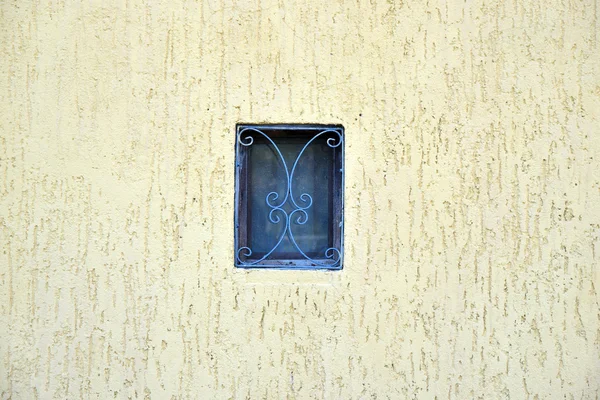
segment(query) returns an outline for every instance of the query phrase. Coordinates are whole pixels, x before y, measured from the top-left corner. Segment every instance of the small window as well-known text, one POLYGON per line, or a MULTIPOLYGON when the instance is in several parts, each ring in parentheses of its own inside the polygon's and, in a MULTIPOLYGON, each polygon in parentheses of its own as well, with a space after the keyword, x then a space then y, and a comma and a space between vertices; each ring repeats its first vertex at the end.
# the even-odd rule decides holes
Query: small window
POLYGON ((343 170, 344 130, 342 126, 314 125, 253 125, 239 124, 236 131, 235 260, 236 267, 247 268, 313 269, 341 269, 343 250, 343 170))

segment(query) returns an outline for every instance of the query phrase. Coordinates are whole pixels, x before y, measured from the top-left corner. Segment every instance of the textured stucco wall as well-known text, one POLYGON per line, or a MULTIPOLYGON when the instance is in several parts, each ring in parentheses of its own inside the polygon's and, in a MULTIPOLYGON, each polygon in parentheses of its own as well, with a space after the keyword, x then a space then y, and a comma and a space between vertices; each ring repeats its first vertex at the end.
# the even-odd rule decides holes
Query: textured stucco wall
POLYGON ((600 9, 595 1, 291 1, 285 0, 172 2, 106 1, 4 1, 0 2, 0 68, 0 399, 152 398, 251 399, 269 398, 386 399, 597 399, 600 395, 600 9), (341 272, 242 271, 233 269, 234 127, 238 121, 342 123, 346 129, 345 269, 341 272))

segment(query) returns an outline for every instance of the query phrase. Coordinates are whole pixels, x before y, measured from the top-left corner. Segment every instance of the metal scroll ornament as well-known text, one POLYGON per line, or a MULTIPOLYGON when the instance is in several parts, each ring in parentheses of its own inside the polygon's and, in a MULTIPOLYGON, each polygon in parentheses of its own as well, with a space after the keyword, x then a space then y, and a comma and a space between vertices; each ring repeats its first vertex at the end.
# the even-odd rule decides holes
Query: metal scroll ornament
POLYGON ((238 131, 237 140, 240 145, 247 147, 252 145, 254 141, 253 135, 261 135, 273 146, 285 170, 287 188, 285 194, 281 200, 278 193, 273 191, 268 193, 265 198, 266 205, 270 208, 269 221, 274 224, 284 223, 284 228, 277 241, 269 252, 260 258, 252 261, 243 261, 241 257, 250 257, 254 251, 248 247, 239 247, 236 252, 237 264, 242 267, 265 267, 261 262, 265 260, 279 247, 286 235, 287 235, 293 245, 301 255, 315 265, 330 268, 340 267, 341 255, 340 249, 333 247, 327 248, 323 256, 331 261, 316 260, 308 256, 301 248, 295 239, 292 227, 294 223, 300 225, 307 224, 309 217, 306 211, 313 205, 313 197, 308 193, 301 193, 296 199, 292 182, 298 163, 306 149, 319 137, 329 134, 333 136, 325 141, 330 148, 335 148, 343 144, 343 137, 338 129, 324 129, 312 137, 304 146, 296 158, 290 171, 280 150, 273 140, 258 128, 247 127, 238 131), (282 208, 288 202, 293 211, 287 212, 282 208))

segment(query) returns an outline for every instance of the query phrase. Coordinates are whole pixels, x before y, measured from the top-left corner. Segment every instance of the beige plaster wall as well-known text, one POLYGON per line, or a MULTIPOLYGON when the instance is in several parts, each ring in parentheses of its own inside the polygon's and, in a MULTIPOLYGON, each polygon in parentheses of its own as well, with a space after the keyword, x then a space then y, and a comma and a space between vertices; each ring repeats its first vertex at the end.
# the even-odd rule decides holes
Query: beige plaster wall
POLYGON ((2 1, 0 5, 0 249, 0 399, 188 399, 599 399, 600 390, 600 8, 594 0, 541 1, 319 1, 267 0, 245 1, 2 1), (246 271, 233 269, 234 126, 239 121, 341 123, 346 127, 345 269, 341 272, 246 271))

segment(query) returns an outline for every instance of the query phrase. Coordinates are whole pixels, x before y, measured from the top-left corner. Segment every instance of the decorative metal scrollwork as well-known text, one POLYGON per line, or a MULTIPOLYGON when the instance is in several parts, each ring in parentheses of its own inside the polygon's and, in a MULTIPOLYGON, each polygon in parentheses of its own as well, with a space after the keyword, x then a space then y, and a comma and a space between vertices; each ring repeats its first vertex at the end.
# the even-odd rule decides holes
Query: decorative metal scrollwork
POLYGON ((313 204, 313 199, 310 193, 302 193, 296 198, 294 194, 293 181, 300 160, 306 149, 317 139, 325 135, 333 136, 326 139, 326 144, 331 148, 335 148, 343 144, 343 138, 340 128, 329 128, 318 131, 303 147, 296 158, 290 171, 283 155, 274 141, 260 129, 252 127, 246 127, 238 131, 237 138, 239 145, 247 147, 253 145, 254 141, 253 135, 260 135, 273 147, 284 169, 286 180, 286 187, 285 194, 280 200, 280 195, 274 190, 265 195, 265 202, 269 209, 268 218, 270 223, 275 224, 283 223, 282 231, 272 248, 261 257, 250 261, 245 259, 251 257, 253 253, 252 249, 245 246, 237 248, 235 255, 238 266, 247 267, 265 267, 263 261, 268 259, 282 243, 286 235, 300 255, 314 265, 330 268, 335 268, 341 266, 341 249, 334 247, 330 247, 325 250, 322 259, 316 259, 309 257, 296 241, 292 228, 294 224, 303 225, 307 223, 310 217, 307 211, 313 204), (287 203, 293 210, 287 213, 283 207, 287 203))

